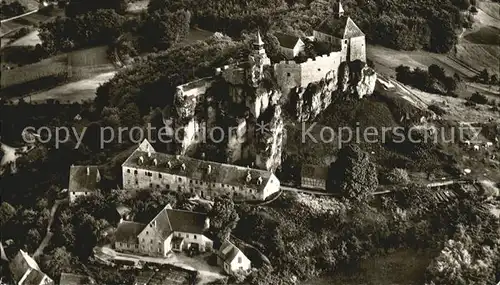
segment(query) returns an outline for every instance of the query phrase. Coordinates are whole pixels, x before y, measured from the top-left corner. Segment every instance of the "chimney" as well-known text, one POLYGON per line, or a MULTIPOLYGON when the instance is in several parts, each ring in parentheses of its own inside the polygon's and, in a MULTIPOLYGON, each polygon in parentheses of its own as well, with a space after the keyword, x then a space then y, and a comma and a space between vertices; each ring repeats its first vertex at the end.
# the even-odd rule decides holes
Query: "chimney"
POLYGON ((152 157, 151 156, 151 152, 148 147, 148 153, 147 151, 148 155, 148 158, 152 157))
POLYGON ((90 168, 88 167, 86 168, 87 176, 91 175, 90 174, 90 168))
POLYGON ((257 180, 257 185, 261 185, 263 180, 261 176, 259 176, 257 180))
POLYGON ((252 177, 251 176, 250 171, 248 171, 246 178, 246 182, 249 183, 250 182, 252 177))
POLYGON ((158 162, 156 158, 153 160, 153 163, 156 167, 158 164, 158 162))
POLYGON ((143 156, 140 156, 139 159, 139 164, 143 164, 144 163, 144 159, 143 156))
POLYGON ((206 217, 204 222, 204 226, 203 230, 208 230, 210 227, 210 218, 208 217, 206 217))
POLYGON ((212 169, 211 165, 208 165, 207 172, 207 174, 210 174, 212 169))
POLYGON ((182 163, 181 168, 184 172, 186 169, 186 167, 185 163, 182 163))
POLYGON ((167 166, 168 168, 172 168, 172 164, 169 160, 167 163, 167 166))

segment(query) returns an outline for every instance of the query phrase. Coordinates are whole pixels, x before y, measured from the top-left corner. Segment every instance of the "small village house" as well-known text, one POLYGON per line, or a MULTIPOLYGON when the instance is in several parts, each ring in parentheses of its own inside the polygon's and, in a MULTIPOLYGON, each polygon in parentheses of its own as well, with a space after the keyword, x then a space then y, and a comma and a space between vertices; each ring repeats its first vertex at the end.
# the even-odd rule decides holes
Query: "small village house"
POLYGON ((232 275, 236 273, 244 273, 248 272, 251 268, 251 262, 242 251, 238 248, 232 243, 230 241, 226 240, 221 246, 217 253, 217 264, 222 267, 223 271, 228 274, 232 275))
POLYGON ((305 45, 303 41, 298 37, 291 35, 280 33, 276 33, 275 35, 277 38, 279 42, 281 51, 286 57, 290 59, 295 57, 299 55, 299 53, 303 51, 305 47, 305 45))
POLYGON ((99 183, 101 180, 100 172, 97 166, 78 166, 72 165, 70 169, 69 184, 68 188, 69 198, 70 203, 74 203, 74 202, 78 197, 90 195, 97 191, 99 188, 99 183))
POLYGON ((17 285, 54 285, 55 283, 51 278, 41 271, 36 261, 25 252, 21 249, 16 256, 10 261, 9 267, 12 277, 17 285))

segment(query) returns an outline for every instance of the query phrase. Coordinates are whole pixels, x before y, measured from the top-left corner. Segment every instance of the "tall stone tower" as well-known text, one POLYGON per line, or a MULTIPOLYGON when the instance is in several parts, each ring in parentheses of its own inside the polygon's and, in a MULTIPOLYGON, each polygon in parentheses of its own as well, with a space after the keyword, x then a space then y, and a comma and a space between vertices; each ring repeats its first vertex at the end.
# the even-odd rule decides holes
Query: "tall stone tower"
POLYGON ((266 52, 264 48, 264 43, 261 37, 260 32, 258 32, 256 41, 253 44, 253 51, 250 53, 249 58, 250 69, 249 70, 249 82, 251 86, 257 87, 260 81, 263 77, 263 72, 264 66, 269 66, 271 63, 270 59, 267 56, 266 52))

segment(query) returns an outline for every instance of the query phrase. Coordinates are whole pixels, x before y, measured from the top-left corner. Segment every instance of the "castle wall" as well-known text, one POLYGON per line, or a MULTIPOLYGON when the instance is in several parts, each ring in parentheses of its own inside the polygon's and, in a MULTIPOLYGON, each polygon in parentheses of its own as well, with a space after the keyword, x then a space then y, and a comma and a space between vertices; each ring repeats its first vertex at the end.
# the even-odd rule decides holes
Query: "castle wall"
POLYGON ((300 86, 305 87, 311 83, 320 81, 325 78, 327 73, 333 70, 337 71, 339 67, 341 62, 345 61, 345 54, 342 50, 338 52, 333 52, 328 55, 324 55, 313 59, 308 59, 308 61, 301 64, 301 74, 302 72, 301 82, 300 86))
POLYGON ((176 91, 175 98, 175 106, 178 114, 180 118, 184 119, 193 117, 195 113, 196 106, 203 103, 205 99, 205 95, 208 89, 212 87, 214 81, 213 77, 206 77, 178 86, 176 91))
POLYGON ((362 61, 362 62, 366 62, 366 47, 365 36, 361 36, 361 37, 350 38, 350 61, 354 61, 358 59, 362 61))

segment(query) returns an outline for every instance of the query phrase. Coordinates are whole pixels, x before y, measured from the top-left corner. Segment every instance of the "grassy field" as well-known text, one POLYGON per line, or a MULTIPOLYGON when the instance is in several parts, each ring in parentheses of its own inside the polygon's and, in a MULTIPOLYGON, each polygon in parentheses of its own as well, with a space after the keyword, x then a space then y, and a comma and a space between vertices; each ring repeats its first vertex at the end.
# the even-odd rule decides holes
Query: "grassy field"
POLYGON ((303 285, 378 285, 382 284, 393 285, 419 285, 424 283, 424 274, 427 267, 433 258, 433 254, 429 253, 422 253, 411 250, 401 250, 384 256, 374 257, 364 261, 359 268, 354 275, 341 274, 330 277, 325 277, 310 281, 303 285))
POLYGON ((47 7, 35 13, 16 19, 6 22, 2 23, 0 27, 0 36, 4 37, 3 36, 9 33, 19 29, 25 26, 34 26, 38 25, 43 22, 47 21, 55 17, 64 15, 64 10, 56 8, 47 7))
POLYGON ((466 35, 464 38, 469 41, 476 44, 495 45, 500 45, 500 29, 496 27, 492 26, 487 26, 485 27, 481 27, 479 30, 472 33, 466 35))

